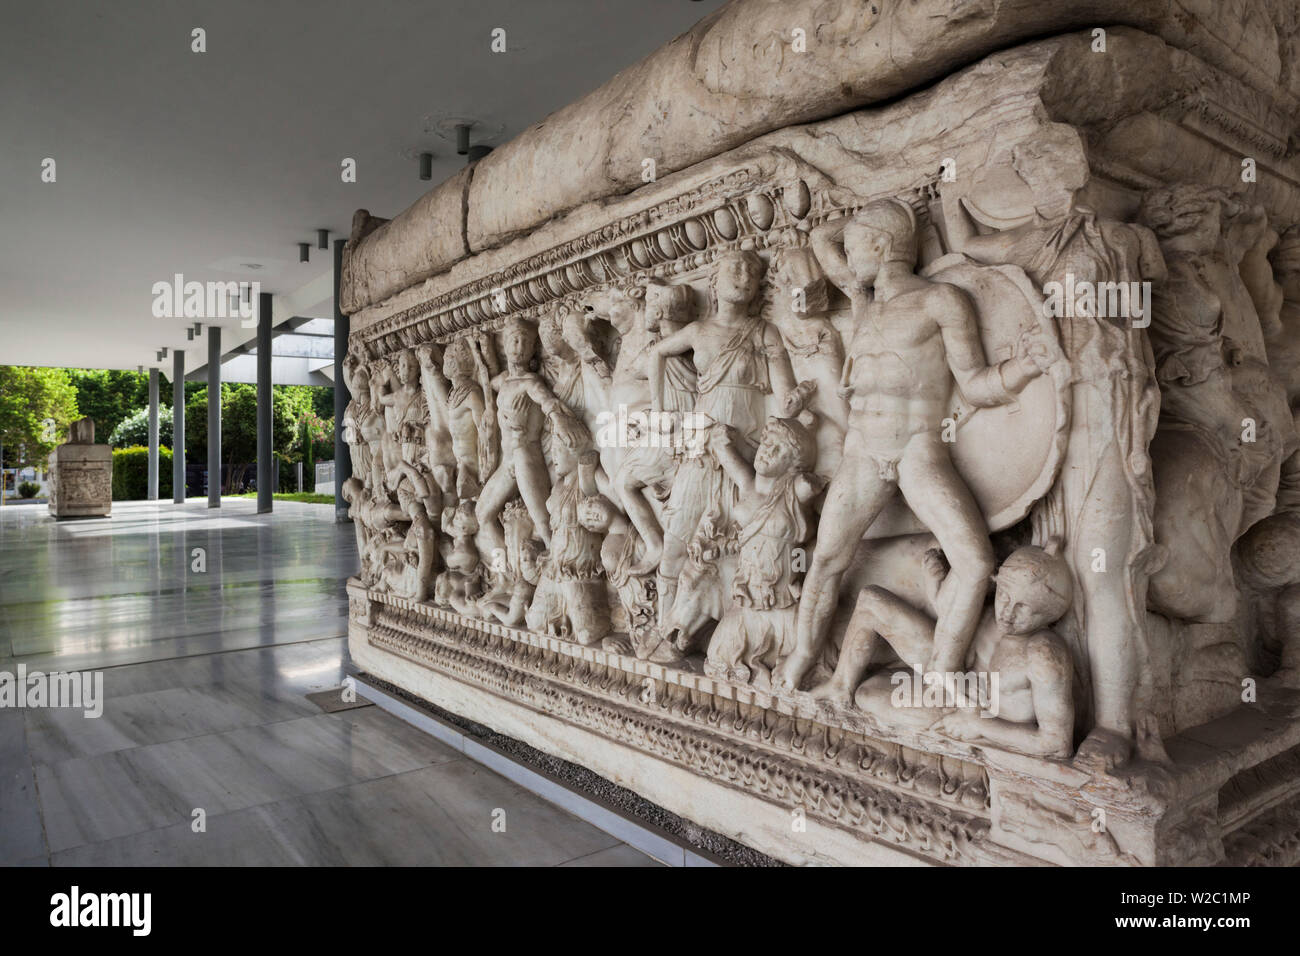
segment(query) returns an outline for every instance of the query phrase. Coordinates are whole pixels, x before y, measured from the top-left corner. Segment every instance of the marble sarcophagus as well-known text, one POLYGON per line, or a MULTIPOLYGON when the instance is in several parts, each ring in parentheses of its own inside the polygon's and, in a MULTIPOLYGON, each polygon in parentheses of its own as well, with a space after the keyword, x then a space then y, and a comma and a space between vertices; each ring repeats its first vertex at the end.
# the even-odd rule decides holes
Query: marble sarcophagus
POLYGON ((95 443, 94 421, 88 417, 71 423, 69 440, 52 451, 50 457, 50 490, 48 508, 51 515, 56 518, 111 516, 112 494, 112 448, 108 445, 95 443))
POLYGON ((344 484, 362 561, 349 585, 351 655, 362 669, 440 706, 592 770, 699 824, 790 862, 992 864, 1296 863, 1300 854, 1300 221, 1300 16, 1286 0, 1085 0, 1075 3, 734 0, 679 39, 467 168, 391 221, 358 212, 344 258, 341 306, 352 318, 347 374, 352 477, 344 484))

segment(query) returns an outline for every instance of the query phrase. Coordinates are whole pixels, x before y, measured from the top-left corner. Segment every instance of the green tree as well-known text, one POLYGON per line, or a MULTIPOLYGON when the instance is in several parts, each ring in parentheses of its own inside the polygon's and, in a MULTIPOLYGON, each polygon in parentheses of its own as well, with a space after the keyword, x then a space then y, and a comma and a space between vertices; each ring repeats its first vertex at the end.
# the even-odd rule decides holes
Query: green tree
MULTIPOLYGON (((142 384, 137 408, 124 415, 115 427, 101 439, 116 448, 148 445, 148 374, 142 376, 142 384)), ((172 443, 173 418, 172 409, 172 391, 170 383, 165 376, 160 376, 159 403, 159 444, 170 447, 172 443)), ((187 407, 197 394, 203 399, 202 406, 206 415, 206 382, 186 382, 185 387, 187 407)), ((192 427, 193 415, 187 411, 187 440, 192 427)))
POLYGON ((307 487, 311 487, 314 481, 314 469, 316 461, 333 459, 333 418, 323 419, 311 411, 299 421, 298 446, 296 460, 301 460, 303 464, 304 481, 307 487))
POLYGON ((277 394, 282 395, 293 416, 295 423, 305 415, 312 413, 314 407, 315 395, 317 388, 310 386, 274 386, 274 390, 277 394))
POLYGON ((131 371, 95 369, 67 369, 69 379, 76 392, 77 404, 81 416, 95 420, 98 441, 106 441, 118 424, 148 400, 148 374, 131 371))
POLYGON ((50 451, 67 438, 69 424, 79 417, 76 394, 64 369, 11 366, 0 366, 0 443, 3 447, 4 459, 9 468, 28 464, 45 469, 50 451))
MULTIPOLYGON (((228 492, 232 487, 242 484, 247 467, 257 461, 256 387, 245 383, 222 383, 222 459, 231 470, 224 490, 228 492)), ((304 407, 310 404, 309 399, 284 390, 293 387, 273 386, 272 391, 272 450, 277 461, 293 460, 298 442, 298 422, 304 407)), ((207 448, 207 396, 205 388, 188 399, 186 410, 186 455, 190 462, 206 462, 207 448)))
POLYGON ((318 418, 329 419, 334 416, 334 390, 330 387, 313 387, 313 411, 318 418))

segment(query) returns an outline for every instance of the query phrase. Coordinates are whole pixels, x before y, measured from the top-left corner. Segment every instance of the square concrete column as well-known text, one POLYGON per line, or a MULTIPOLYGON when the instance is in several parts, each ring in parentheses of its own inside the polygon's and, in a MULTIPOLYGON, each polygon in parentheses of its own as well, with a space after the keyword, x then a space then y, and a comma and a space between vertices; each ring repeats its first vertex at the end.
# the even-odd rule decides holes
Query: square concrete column
POLYGON ((258 298, 257 351, 256 369, 257 417, 257 513, 268 513, 272 511, 275 462, 273 456, 273 416, 272 412, 271 349, 272 296, 268 293, 260 293, 258 298))
POLYGON ((153 502, 159 499, 159 370, 153 367, 149 371, 148 394, 148 435, 147 498, 153 502))
POLYGON ((208 425, 207 440, 208 495, 208 508, 220 508, 221 501, 221 328, 211 324, 208 329, 207 404, 208 425))
POLYGON ((344 500, 341 491, 343 484, 352 474, 350 451, 344 436, 344 417, 351 397, 344 379, 343 364, 347 353, 350 328, 350 318, 341 312, 339 295, 345 239, 336 239, 333 246, 334 264, 334 462, 335 522, 349 521, 347 504, 344 500))
POLYGON ((185 433, 184 350, 173 350, 173 501, 177 504, 183 504, 185 500, 186 486, 185 477, 185 433))

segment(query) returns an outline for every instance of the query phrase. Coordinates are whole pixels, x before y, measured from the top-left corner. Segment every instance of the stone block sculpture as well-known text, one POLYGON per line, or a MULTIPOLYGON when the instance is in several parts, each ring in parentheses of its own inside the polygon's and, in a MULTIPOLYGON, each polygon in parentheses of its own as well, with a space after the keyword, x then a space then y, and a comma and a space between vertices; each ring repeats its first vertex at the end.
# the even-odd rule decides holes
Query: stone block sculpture
POLYGON ((363 669, 448 709, 591 769, 700 824, 790 862, 1131 865, 1300 863, 1300 71, 1300 18, 1287 0, 1102 0, 953 4, 734 0, 689 33, 453 178, 390 222, 360 211, 344 255, 342 300, 352 319, 347 370, 353 477, 345 486, 362 561, 349 587, 351 655, 363 669))
POLYGON ((72 423, 68 441, 52 450, 49 460, 50 480, 48 506, 50 514, 57 519, 84 517, 106 517, 111 515, 112 501, 112 449, 109 445, 95 443, 95 428, 93 419, 83 418, 72 423))

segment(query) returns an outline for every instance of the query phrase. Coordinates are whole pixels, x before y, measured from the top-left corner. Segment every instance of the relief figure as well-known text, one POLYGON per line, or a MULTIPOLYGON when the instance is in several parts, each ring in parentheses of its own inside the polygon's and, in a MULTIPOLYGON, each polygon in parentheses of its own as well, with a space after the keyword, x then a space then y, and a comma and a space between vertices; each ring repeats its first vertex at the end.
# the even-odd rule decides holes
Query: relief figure
POLYGON ((821 649, 838 602, 841 581, 865 532, 891 499, 900 492, 917 517, 935 534, 951 566, 938 605, 939 617, 928 671, 951 672, 959 668, 977 624, 994 562, 984 515, 955 468, 941 431, 955 388, 975 407, 1007 404, 1027 383, 1042 373, 1049 357, 1045 345, 1026 332, 1020 354, 997 365, 987 365, 969 298, 956 287, 917 276, 917 221, 909 205, 893 199, 873 202, 855 217, 816 227, 811 240, 827 274, 851 299, 856 327, 842 373, 842 389, 852 408, 843 456, 829 484, 799 613, 797 646, 777 670, 777 687, 795 691, 821 649))

